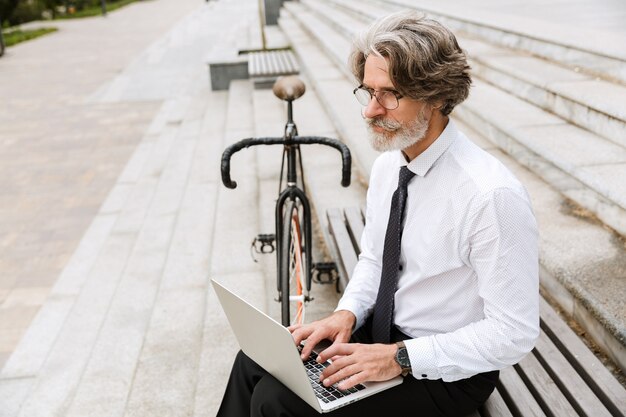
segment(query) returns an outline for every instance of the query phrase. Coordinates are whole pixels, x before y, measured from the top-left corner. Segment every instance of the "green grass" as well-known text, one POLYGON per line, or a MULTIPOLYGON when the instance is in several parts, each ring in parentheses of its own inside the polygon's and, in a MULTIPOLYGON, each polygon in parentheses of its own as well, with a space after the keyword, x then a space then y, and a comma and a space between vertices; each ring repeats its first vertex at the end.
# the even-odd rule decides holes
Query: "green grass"
MULTIPOLYGON (((102 10, 100 5, 99 5, 81 10, 71 14, 59 15, 55 18, 60 19, 70 19, 88 17, 100 15, 102 14, 102 10)), ((139 0, 121 0, 114 3, 107 1, 106 6, 107 13, 117 9, 139 0)))
MULTIPOLYGON (((50 27, 32 30, 8 29, 3 30, 3 34, 5 46, 9 47, 21 42, 27 41, 56 31, 59 29, 50 27)), ((78 11, 72 14, 62 15, 58 15, 55 19, 70 19, 102 15, 101 5, 97 5, 89 8, 78 11)), ((108 1, 106 3, 106 7, 107 13, 137 1, 143 1, 141 0, 121 0, 114 2, 108 1)))
POLYGON ((9 30, 3 31, 3 35, 6 47, 9 47, 21 42, 27 41, 56 31, 59 29, 51 27, 49 28, 43 28, 31 30, 9 30))

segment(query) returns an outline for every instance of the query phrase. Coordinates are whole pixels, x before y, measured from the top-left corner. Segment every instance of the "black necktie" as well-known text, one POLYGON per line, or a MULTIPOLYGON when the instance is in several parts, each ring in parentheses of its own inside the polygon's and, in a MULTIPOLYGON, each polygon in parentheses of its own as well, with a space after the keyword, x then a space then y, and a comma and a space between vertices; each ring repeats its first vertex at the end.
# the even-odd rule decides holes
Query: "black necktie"
POLYGON ((389 343, 394 307, 394 297, 396 292, 401 248, 402 226, 403 215, 407 196, 407 184, 416 175, 404 166, 400 168, 398 186, 392 197, 390 213, 384 244, 381 279, 373 314, 372 325, 372 334, 374 343, 389 343))

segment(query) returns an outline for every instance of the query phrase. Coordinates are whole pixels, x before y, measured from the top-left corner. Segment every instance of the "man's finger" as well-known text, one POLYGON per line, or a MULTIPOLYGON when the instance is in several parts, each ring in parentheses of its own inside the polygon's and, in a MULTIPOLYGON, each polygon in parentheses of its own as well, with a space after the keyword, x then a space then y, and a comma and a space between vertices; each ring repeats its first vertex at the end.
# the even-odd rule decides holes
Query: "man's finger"
POLYGON ((358 372, 344 380, 340 382, 337 386, 340 390, 346 390, 355 386, 362 383, 366 382, 368 378, 366 372, 358 372))
POLYGON ((330 386, 347 378, 351 376, 355 373, 359 372, 358 364, 350 364, 350 365, 342 367, 336 370, 337 371, 327 375, 322 374, 321 381, 324 386, 330 386))
POLYGON ((349 355, 345 356, 335 356, 331 364, 325 367, 321 374, 321 378, 322 380, 334 374, 342 369, 355 364, 356 360, 353 355, 349 355))
POLYGON ((292 333, 296 330, 303 326, 299 323, 296 324, 294 324, 287 327, 288 330, 292 333))
POLYGON ((304 326, 298 325, 298 328, 294 329, 293 333, 292 331, 292 336, 296 342, 298 345, 301 341, 306 339, 310 334, 314 332, 314 329, 310 326, 304 326))
POLYGON ((344 356, 353 353, 356 348, 357 344, 349 343, 340 343, 334 342, 333 344, 318 355, 318 362, 322 363, 335 356, 344 356))
POLYGON ((306 342, 301 352, 301 358, 304 360, 308 359, 314 347, 324 338, 317 332, 313 332, 306 338, 306 342))

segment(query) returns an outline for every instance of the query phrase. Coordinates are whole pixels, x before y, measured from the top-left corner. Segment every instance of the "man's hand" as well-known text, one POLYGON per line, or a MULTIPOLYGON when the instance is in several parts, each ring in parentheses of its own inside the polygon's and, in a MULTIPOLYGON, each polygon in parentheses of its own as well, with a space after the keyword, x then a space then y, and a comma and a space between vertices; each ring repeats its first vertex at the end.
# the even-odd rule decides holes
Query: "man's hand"
POLYGON ((306 360, 317 343, 325 339, 331 340, 334 345, 338 343, 344 343, 349 341, 356 318, 352 312, 345 310, 340 310, 325 318, 306 325, 295 325, 288 327, 297 346, 306 338, 306 343, 302 350, 301 355, 302 359, 306 360))
POLYGON ((318 355, 318 362, 322 363, 330 358, 334 358, 332 364, 325 368, 320 379, 324 386, 329 386, 339 382, 338 389, 345 390, 365 381, 386 381, 402 373, 401 366, 394 360, 398 348, 396 344, 367 344, 345 343, 336 343, 318 355))

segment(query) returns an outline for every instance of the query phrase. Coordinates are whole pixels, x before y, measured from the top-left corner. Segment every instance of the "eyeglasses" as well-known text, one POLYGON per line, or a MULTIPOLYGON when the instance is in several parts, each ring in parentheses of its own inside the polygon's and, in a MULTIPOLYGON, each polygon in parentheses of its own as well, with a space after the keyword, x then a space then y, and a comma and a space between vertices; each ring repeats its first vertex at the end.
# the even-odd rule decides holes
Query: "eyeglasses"
POLYGON ((396 91, 392 90, 382 90, 378 91, 368 88, 361 84, 352 91, 360 105, 366 106, 370 103, 373 97, 375 97, 378 103, 384 108, 388 110, 395 110, 399 105, 399 100, 404 97, 396 91))

